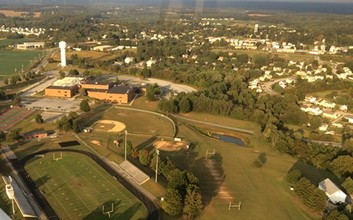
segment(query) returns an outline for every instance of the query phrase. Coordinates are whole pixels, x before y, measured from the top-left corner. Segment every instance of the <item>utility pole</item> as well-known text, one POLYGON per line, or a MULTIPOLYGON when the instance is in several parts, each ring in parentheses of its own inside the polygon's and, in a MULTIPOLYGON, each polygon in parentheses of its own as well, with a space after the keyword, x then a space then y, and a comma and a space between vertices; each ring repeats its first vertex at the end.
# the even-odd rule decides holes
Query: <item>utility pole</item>
POLYGON ((124 132, 125 133, 125 137, 124 152, 124 158, 126 161, 127 158, 127 154, 126 156, 127 152, 127 137, 128 133, 126 129, 124 132))
POLYGON ((158 165, 159 151, 160 150, 156 149, 157 158, 156 159, 156 163, 155 178, 155 183, 157 183, 158 179, 158 165))

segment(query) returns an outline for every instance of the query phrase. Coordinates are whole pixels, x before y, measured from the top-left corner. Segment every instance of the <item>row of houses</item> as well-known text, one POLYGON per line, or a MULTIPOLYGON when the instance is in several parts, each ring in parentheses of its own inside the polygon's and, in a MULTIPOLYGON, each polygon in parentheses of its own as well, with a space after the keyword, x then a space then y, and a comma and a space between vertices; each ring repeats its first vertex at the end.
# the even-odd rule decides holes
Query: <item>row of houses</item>
POLYGON ((45 33, 46 29, 44 28, 30 28, 24 27, 26 28, 18 27, 8 27, 4 25, 3 24, 0 28, 0 32, 10 33, 14 33, 21 34, 28 36, 29 35, 33 35, 38 36, 45 33))
POLYGON ((85 81, 81 78, 71 77, 67 77, 62 80, 57 80, 54 84, 50 86, 45 89, 45 96, 57 97, 68 98, 72 97, 77 94, 80 88, 84 88, 86 92, 88 97, 91 97, 100 100, 125 104, 129 103, 132 99, 136 90, 130 86, 126 86, 115 83, 89 81, 85 81))

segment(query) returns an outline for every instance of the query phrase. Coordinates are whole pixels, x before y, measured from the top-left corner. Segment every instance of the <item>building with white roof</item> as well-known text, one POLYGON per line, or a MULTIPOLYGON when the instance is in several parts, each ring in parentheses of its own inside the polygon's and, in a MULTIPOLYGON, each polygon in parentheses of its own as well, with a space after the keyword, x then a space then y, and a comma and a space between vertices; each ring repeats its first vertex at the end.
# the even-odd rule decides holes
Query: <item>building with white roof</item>
POLYGON ((324 191, 326 195, 332 203, 336 204, 339 203, 345 203, 347 196, 344 192, 339 189, 329 178, 326 178, 326 179, 320 182, 318 187, 319 189, 324 191))

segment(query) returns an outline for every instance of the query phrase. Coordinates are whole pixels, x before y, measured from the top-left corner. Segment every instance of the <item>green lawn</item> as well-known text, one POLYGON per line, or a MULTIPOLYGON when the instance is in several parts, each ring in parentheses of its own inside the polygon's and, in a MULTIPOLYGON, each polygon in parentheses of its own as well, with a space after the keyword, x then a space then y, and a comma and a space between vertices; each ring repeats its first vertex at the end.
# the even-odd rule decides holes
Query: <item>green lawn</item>
POLYGON ((271 219, 299 219, 303 220, 316 218, 319 219, 320 217, 309 211, 310 217, 304 210, 306 209, 297 198, 294 193, 290 191, 285 179, 287 173, 297 161, 288 155, 280 154, 264 144, 260 145, 256 137, 249 138, 252 145, 256 148, 239 147, 233 144, 222 142, 202 135, 186 126, 181 125, 180 128, 180 136, 195 143, 194 152, 187 155, 163 155, 168 156, 180 166, 192 170, 200 181, 200 187, 203 193, 203 197, 207 205, 205 209, 201 214, 200 219, 248 219, 264 220, 271 219), (267 160, 263 168, 256 168, 251 164, 263 151, 266 155, 267 160), (230 201, 235 202, 242 201, 242 206, 241 210, 233 209, 228 212, 228 205, 230 201), (206 150, 213 150, 214 148, 218 154, 214 159, 206 159, 205 154, 206 150))
MULTIPOLYGON (((114 208, 113 219, 137 219, 147 217, 147 210, 139 200, 113 178, 100 166, 87 156, 76 153, 64 152, 62 160, 54 161, 52 153, 45 154, 45 158, 33 159, 26 164, 25 168, 29 174, 61 219, 109 219, 102 214, 102 204, 105 204, 105 210, 111 209, 111 204, 114 203, 114 208)), ((55 153, 57 158, 60 153, 55 153)))
POLYGON ((19 73, 21 70, 23 65, 23 69, 26 70, 29 66, 30 65, 32 60, 34 61, 36 57, 41 56, 43 55, 43 51, 28 51, 8 50, 0 50, 0 63, 3 65, 0 65, 0 75, 2 76, 12 74, 16 73, 15 72, 15 68, 19 73))
POLYGON ((20 38, 22 39, 1 39, 0 42, 0 47, 6 47, 10 45, 19 44, 20 44, 26 41, 30 41, 31 40, 24 38, 20 38))

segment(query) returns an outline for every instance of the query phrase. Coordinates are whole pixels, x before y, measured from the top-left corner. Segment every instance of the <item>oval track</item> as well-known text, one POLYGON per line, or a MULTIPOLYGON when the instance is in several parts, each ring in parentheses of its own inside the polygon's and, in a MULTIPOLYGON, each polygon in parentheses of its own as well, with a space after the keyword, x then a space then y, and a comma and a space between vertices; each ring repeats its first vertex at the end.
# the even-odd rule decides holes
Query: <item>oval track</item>
POLYGON ((131 183, 125 179, 117 172, 96 155, 89 152, 80 150, 72 149, 50 149, 44 150, 28 155, 22 159, 13 162, 16 169, 21 177, 25 182, 49 219, 59 219, 59 218, 44 196, 42 195, 40 191, 36 186, 34 182, 30 177, 24 168, 24 166, 28 160, 35 157, 35 155, 40 154, 44 154, 52 152, 71 152, 83 154, 91 158, 111 175, 115 177, 116 179, 142 202, 148 210, 148 214, 147 219, 152 220, 159 220, 159 211, 156 205, 147 197, 140 191, 131 183))

